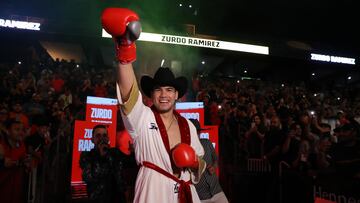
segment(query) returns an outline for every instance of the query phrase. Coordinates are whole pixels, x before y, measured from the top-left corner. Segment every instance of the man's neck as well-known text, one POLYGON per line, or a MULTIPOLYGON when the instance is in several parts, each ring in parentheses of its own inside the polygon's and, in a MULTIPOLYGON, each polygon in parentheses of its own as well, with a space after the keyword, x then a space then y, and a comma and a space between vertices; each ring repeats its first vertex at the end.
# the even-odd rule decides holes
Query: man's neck
POLYGON ((163 122, 165 122, 170 121, 173 117, 173 110, 171 110, 165 113, 160 113, 160 117, 162 118, 163 122))

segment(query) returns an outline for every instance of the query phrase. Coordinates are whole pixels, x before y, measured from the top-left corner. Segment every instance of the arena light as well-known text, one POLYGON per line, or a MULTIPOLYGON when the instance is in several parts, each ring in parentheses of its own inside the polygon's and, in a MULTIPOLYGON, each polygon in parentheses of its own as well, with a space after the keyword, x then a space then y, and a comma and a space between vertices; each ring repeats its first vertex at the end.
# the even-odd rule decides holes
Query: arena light
POLYGON ((342 57, 338 56, 334 56, 319 54, 311 53, 311 60, 321 61, 335 63, 340 63, 354 65, 356 64, 355 59, 355 58, 342 57))
MULTIPOLYGON (((170 44, 174 44, 188 46, 199 47, 219 49, 235 51, 253 53, 258 54, 269 55, 269 47, 265 46, 254 45, 241 43, 229 42, 225 41, 213 40, 201 38, 196 38, 180 36, 173 35, 159 34, 154 33, 142 32, 140 36, 139 41, 144 41, 161 43, 170 44)), ((111 38, 111 36, 104 30, 102 30, 102 37, 111 38)))
POLYGON ((40 27, 42 25, 39 23, 34 22, 20 21, 15 20, 3 19, 0 18, 0 27, 13 28, 18 29, 22 29, 31 30, 40 31, 40 27))

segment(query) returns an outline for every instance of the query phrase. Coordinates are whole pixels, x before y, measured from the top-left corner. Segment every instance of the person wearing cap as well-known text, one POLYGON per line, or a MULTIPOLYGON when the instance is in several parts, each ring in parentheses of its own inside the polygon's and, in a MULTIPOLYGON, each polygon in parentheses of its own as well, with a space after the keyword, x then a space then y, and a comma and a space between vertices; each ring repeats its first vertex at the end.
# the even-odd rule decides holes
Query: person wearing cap
POLYGON ((141 28, 139 17, 135 12, 125 8, 107 8, 101 13, 102 27, 114 38, 116 50, 116 57, 118 61, 117 72, 118 77, 116 86, 118 99, 121 106, 120 110, 126 128, 132 137, 136 161, 141 166, 138 173, 135 187, 134 202, 179 203, 189 202, 194 203, 201 203, 193 184, 198 182, 206 167, 206 163, 201 158, 204 154, 204 150, 200 142, 193 124, 188 120, 175 111, 175 102, 186 93, 188 81, 185 77, 175 77, 170 68, 161 67, 155 72, 154 77, 143 76, 140 83, 142 94, 139 90, 132 65, 136 58, 136 49, 135 40, 140 36, 141 28), (145 106, 142 101, 143 94, 152 100, 152 107, 145 106))
POLYGON ((207 166, 206 171, 202 176, 198 184, 195 185, 197 192, 202 203, 227 203, 228 201, 226 196, 222 189, 216 174, 216 169, 218 165, 218 159, 213 145, 209 139, 201 139, 200 136, 201 131, 206 130, 200 126, 200 122, 196 119, 189 119, 194 125, 196 129, 202 145, 205 151, 204 157, 203 158, 206 162, 207 166))

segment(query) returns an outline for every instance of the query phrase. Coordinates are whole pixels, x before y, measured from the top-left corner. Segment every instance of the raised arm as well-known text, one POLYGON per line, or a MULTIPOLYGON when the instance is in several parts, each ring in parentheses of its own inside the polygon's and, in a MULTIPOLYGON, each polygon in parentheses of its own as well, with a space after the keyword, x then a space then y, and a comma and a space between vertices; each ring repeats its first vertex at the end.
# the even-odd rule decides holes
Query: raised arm
POLYGON ((119 63, 117 69, 118 69, 117 74, 117 79, 118 77, 117 83, 119 87, 121 95, 122 101, 125 102, 129 100, 131 89, 136 81, 135 75, 133 69, 132 64, 123 64, 119 63))
POLYGON ((125 102, 129 99, 132 87, 136 81, 135 76, 132 65, 132 62, 136 60, 136 47, 134 41, 139 38, 141 31, 141 26, 139 22, 139 18, 137 14, 129 9, 123 8, 108 8, 103 11, 101 18, 103 28, 112 36, 115 42, 116 52, 116 56, 119 63, 117 69, 118 80, 117 82, 120 90, 121 96, 122 101, 125 102))

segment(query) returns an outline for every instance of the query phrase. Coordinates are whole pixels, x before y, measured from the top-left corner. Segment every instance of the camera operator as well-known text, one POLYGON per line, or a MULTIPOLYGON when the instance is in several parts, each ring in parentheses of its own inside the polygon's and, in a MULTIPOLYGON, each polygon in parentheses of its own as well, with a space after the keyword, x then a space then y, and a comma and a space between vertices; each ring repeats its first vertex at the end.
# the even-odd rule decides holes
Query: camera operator
POLYGON ((96 125, 93 129, 91 139, 95 146, 90 152, 82 152, 80 158, 80 166, 82 170, 82 177, 84 181, 87 185, 87 191, 89 199, 93 202, 107 202, 125 202, 124 191, 124 184, 122 176, 122 170, 123 166, 122 161, 122 155, 120 151, 116 148, 110 148, 107 127, 104 125, 96 125))

